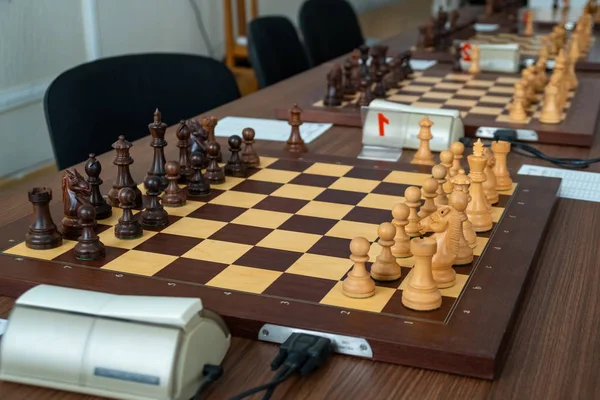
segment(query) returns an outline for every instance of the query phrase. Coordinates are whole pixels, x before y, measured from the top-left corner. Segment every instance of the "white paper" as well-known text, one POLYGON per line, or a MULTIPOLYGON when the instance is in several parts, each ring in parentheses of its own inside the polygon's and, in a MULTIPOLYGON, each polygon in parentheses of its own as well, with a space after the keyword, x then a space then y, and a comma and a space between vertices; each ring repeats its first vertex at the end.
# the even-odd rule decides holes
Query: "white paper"
MULTIPOLYGON (((254 129, 255 133, 255 140, 267 140, 284 142, 288 140, 291 128, 287 121, 255 118, 231 117, 226 117, 219 120, 215 130, 215 136, 220 137, 228 137, 232 135, 239 135, 241 138, 243 129, 250 127, 254 129)), ((309 143, 316 139, 334 125, 330 123, 305 123, 300 126, 300 133, 305 143, 309 143)))
POLYGON ((598 202, 600 202, 600 173, 596 173, 555 168, 537 166, 525 164, 520 169, 518 174, 525 175, 552 177, 562 178, 562 181, 559 192, 559 197, 598 202))
POLYGON ((437 61, 433 60, 427 60, 411 59, 410 62, 411 67, 415 70, 426 70, 432 67, 437 64, 437 61))
POLYGON ((475 25, 474 23, 474 29, 478 32, 491 32, 495 31, 499 29, 499 25, 497 24, 496 24, 495 24, 476 23, 475 25))
POLYGON ((0 319, 0 337, 5 331, 7 326, 7 322, 9 322, 5 319, 0 319))

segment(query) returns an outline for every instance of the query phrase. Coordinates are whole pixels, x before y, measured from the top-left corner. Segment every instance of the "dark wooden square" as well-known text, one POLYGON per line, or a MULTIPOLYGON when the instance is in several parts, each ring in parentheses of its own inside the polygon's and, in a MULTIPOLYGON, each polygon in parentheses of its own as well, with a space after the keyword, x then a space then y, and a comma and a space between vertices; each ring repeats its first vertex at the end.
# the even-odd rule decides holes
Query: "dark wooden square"
POLYGON ((232 188, 231 191, 237 191, 251 193, 261 194, 268 195, 272 193, 283 185, 283 184, 273 182, 269 182, 253 180, 244 180, 244 181, 232 188))
MULTIPOLYGON (((395 289, 398 289, 402 282, 407 276, 411 269, 406 267, 401 267, 401 276, 399 279, 391 281, 382 281, 374 280, 376 285, 377 286, 395 289)), ((368 262, 364 265, 366 265, 367 271, 370 273, 373 262, 368 262)), ((344 275, 340 280, 342 281, 346 279, 348 274, 352 269, 351 267, 344 275)))
POLYGON ((306 216, 298 215, 294 215, 281 225, 278 229, 299 232, 323 235, 329 231, 338 221, 338 220, 306 216))
POLYGON ((213 204, 205 204, 187 216, 189 217, 225 222, 230 222, 246 211, 248 209, 237 207, 213 204))
POLYGON ((289 182, 292 184, 309 186, 322 187, 328 187, 339 179, 336 177, 303 173, 298 176, 289 182))
POLYGON ((105 225, 98 223, 95 228, 96 235, 97 234, 99 234, 103 232, 112 228, 114 227, 111 225, 105 225))
POLYGON ((387 177, 390 173, 390 170, 385 169, 365 168, 358 167, 354 167, 344 175, 345 177, 358 178, 363 179, 376 180, 380 181, 387 177))
POLYGON ((377 209, 362 207, 354 207, 347 215, 343 217, 343 220, 375 224, 379 224, 386 221, 391 221, 392 217, 391 210, 387 210, 377 209))
POLYGON ((106 251, 105 258, 99 260, 87 261, 79 260, 75 257, 74 248, 68 251, 55 258, 54 257, 54 261, 58 261, 69 264, 83 265, 92 267, 96 267, 100 268, 127 252, 129 250, 112 247, 106 247, 106 251))
POLYGON ((359 203, 366 195, 366 193, 362 193, 346 191, 331 189, 327 189, 314 199, 318 201, 328 202, 342 204, 351 205, 355 205, 359 203))
POLYGON ((373 189, 372 193, 385 195, 398 196, 404 196, 404 191, 411 185, 382 182, 377 186, 373 189))
POLYGON ((163 233, 158 233, 158 234, 145 241, 133 249, 137 250, 175 256, 181 256, 201 242, 202 242, 202 239, 178 235, 175 235, 163 233))
MULTIPOLYGON (((188 196, 187 201, 195 201, 208 202, 212 200, 220 195, 226 191, 224 190, 216 189, 213 187, 211 187, 211 191, 210 192, 207 196, 197 197, 189 197, 188 196)), ((187 187, 186 190, 187 192, 187 187)))
MULTIPOLYGON (((171 215, 168 216, 168 221, 169 221, 168 225, 156 227, 147 226, 143 226, 143 229, 149 231, 159 232, 181 219, 182 217, 171 215)), ((141 213, 135 215, 138 217, 138 222, 139 220, 141 224, 141 213)), ((167 211, 168 213, 168 208, 167 211)))
POLYGON ((351 240, 339 238, 324 236, 308 250, 308 254, 309 253, 342 258, 349 257, 350 253, 349 247, 351 240))
POLYGON ((470 275, 474 266, 476 265, 479 258, 478 256, 474 256, 473 260, 471 263, 463 265, 454 265, 453 267, 457 274, 468 275, 470 275))
POLYGON ((296 199, 277 197, 273 196, 269 196, 257 204, 253 208, 257 209, 273 211, 288 213, 294 214, 310 202, 309 201, 296 199))
POLYGON ((233 264, 244 266, 279 271, 285 271, 295 263, 302 255, 302 253, 261 247, 254 247, 233 263, 233 264))
POLYGON ((264 294, 286 298, 294 300, 300 300, 318 303, 335 285, 336 281, 312 277, 284 273, 267 288, 263 293, 264 294))
POLYGON ((228 264, 224 264, 213 262, 184 258, 178 258, 153 276, 185 282, 190 282, 200 284, 205 284, 215 277, 218 274, 228 267, 228 264))
POLYGON ((265 168, 270 169, 285 170, 287 171, 302 172, 308 168, 314 163, 296 160, 288 159, 279 159, 265 168))
POLYGON ((493 205, 495 207, 506 207, 511 197, 512 196, 500 194, 498 203, 493 205))
POLYGON ((213 234, 209 239, 250 245, 254 245, 261 241, 266 236, 273 231, 272 229, 241 225, 231 223, 225 226, 213 234))

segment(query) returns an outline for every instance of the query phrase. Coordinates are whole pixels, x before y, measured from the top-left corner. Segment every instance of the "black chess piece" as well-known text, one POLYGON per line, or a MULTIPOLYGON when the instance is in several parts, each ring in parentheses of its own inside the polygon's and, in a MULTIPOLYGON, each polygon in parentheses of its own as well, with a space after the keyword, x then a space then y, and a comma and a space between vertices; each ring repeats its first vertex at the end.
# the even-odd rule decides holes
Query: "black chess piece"
POLYGON ((28 196, 29 200, 33 205, 33 211, 32 222, 26 235, 25 243, 28 248, 40 250, 56 248, 62 244, 62 235, 58 230, 52 219, 49 208, 49 204, 52 198, 52 189, 44 187, 37 187, 28 191, 28 196))
POLYGON ((178 139, 177 147, 179 148, 179 166, 180 170, 179 175, 179 183, 187 184, 191 171, 189 159, 190 142, 190 138, 191 132, 185 120, 181 120, 176 135, 178 139))
POLYGON ((169 182, 168 186, 167 186, 162 197, 162 203, 164 207, 180 207, 186 204, 186 194, 184 190, 178 186, 177 182, 179 178, 180 171, 180 167, 178 163, 174 161, 170 161, 165 164, 165 168, 169 182))
POLYGON ((136 198, 136 193, 131 187, 124 187, 119 191, 118 198, 120 207, 123 211, 123 214, 114 229, 115 236, 119 239, 137 239, 143 235, 143 228, 137 219, 133 214, 132 210, 135 206, 136 198))
POLYGON ((241 157, 243 162, 248 168, 260 166, 260 159, 258 155, 253 146, 254 143, 255 133, 254 129, 250 128, 245 128, 242 132, 243 140, 245 145, 241 157))
POLYGON ((342 77, 342 73, 339 64, 335 64, 331 71, 327 75, 327 92, 323 101, 323 104, 327 106, 340 106, 342 102, 342 94, 339 90, 342 77))
POLYGON ((90 205, 81 205, 77 211, 79 222, 82 227, 82 234, 78 239, 78 243, 75 245, 74 250, 75 257, 79 260, 97 260, 105 257, 105 247, 94 230, 94 227, 96 223, 96 214, 94 206, 90 205))
POLYGON ((161 182, 159 177, 150 175, 145 178, 144 184, 146 191, 147 206, 141 213, 141 223, 143 227, 156 227, 165 226, 169 224, 168 214, 159 200, 159 196, 161 192, 160 188, 161 182))
POLYGON ((380 70, 375 73, 376 76, 375 81, 375 87, 373 93, 374 97, 377 98, 385 98, 386 96, 386 92, 385 87, 383 83, 383 74, 381 70, 380 70))
POLYGON ((367 63, 369 58, 369 47, 365 45, 361 45, 358 49, 359 49, 361 62, 360 65, 360 71, 362 79, 365 79, 369 80, 369 71, 367 63))
POLYGON ((351 96, 356 93, 356 89, 353 84, 352 77, 352 68, 353 68, 351 58, 345 62, 343 67, 344 71, 344 79, 343 94, 346 96, 351 96))
POLYGON ((154 150, 154 154, 152 164, 150 170, 147 172, 148 176, 158 176, 160 180, 160 191, 164 190, 168 184, 164 167, 166 161, 164 153, 164 149, 167 145, 166 139, 164 139, 167 127, 167 126, 161 119, 161 113, 157 108, 154 113, 154 117, 153 122, 148 125, 152 138, 150 145, 154 150))
POLYGON ((118 168, 116 180, 108 194, 107 199, 109 203, 112 207, 119 207, 120 201, 119 203, 118 195, 121 189, 125 187, 131 188, 136 196, 134 206, 137 209, 141 209, 143 205, 143 198, 141 192, 137 186, 131 175, 129 166, 135 162, 130 155, 130 149, 133 145, 131 142, 127 141, 122 134, 112 146, 116 151, 117 154, 113 162, 118 168))
POLYGON ((231 153, 230 158, 225 167, 225 173, 227 176, 240 177, 246 177, 247 173, 247 169, 245 164, 241 161, 240 155, 242 142, 242 138, 237 135, 233 135, 228 139, 229 149, 231 153))
POLYGON ((187 187, 187 197, 194 198, 208 196, 210 193, 210 185, 207 181, 202 173, 202 170, 204 162, 203 159, 204 157, 202 153, 198 151, 191 154, 190 160, 191 162, 192 174, 189 183, 187 187))
POLYGON ((208 159, 206 155, 206 148, 208 137, 208 133, 196 119, 189 119, 188 122, 188 127, 192 128, 191 137, 191 143, 190 154, 199 151, 202 153, 204 163, 203 168, 206 168, 208 165, 208 159))
POLYGON ((404 73, 405 77, 409 77, 413 75, 414 71, 411 65, 412 53, 410 50, 403 52, 401 58, 402 62, 402 66, 404 73))
POLYGON ((362 79, 360 85, 359 90, 360 94, 357 102, 356 105, 360 107, 368 107, 371 101, 371 97, 369 85, 367 83, 366 79, 362 79))
POLYGON ((218 158, 221 153, 219 142, 214 142, 210 142, 207 147, 207 152, 209 159, 209 164, 206 170, 205 177, 207 181, 211 184, 219 184, 225 182, 225 177, 223 169, 218 165, 218 158))
POLYGON ((453 51, 453 71, 456 72, 462 72, 462 64, 461 66, 462 54, 461 44, 462 43, 458 42, 454 44, 453 51))
POLYGON ((112 208, 103 197, 100 190, 100 186, 103 182, 100 176, 102 169, 100 162, 95 158, 95 154, 89 154, 89 158, 85 166, 85 171, 88 176, 87 182, 89 183, 91 190, 90 199, 90 203, 95 209, 95 218, 99 220, 109 218, 112 214, 112 208))

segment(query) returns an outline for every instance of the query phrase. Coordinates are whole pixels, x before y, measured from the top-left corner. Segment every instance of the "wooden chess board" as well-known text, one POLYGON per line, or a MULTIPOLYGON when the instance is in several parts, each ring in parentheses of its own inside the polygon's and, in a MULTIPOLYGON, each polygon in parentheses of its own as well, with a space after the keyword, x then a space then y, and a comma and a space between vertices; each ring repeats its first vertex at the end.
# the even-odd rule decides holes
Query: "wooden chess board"
MULTIPOLYGON (((600 88, 600 82, 592 78, 582 77, 578 88, 568 96, 569 100, 564 108, 562 121, 557 124, 545 124, 540 122, 541 100, 529 107, 527 122, 517 123, 510 120, 508 107, 512 99, 515 84, 520 78, 519 74, 482 73, 474 76, 467 73, 455 73, 449 64, 438 64, 425 71, 416 71, 413 77, 399 83, 400 89, 392 89, 387 92, 386 100, 414 106, 436 109, 451 109, 460 111, 467 136, 473 136, 479 127, 503 127, 517 129, 527 129, 536 131, 541 143, 567 144, 590 147, 593 143, 597 117, 600 110, 600 98, 595 94, 600 88)), ((357 96, 346 98, 340 107, 331 107, 323 105, 322 98, 326 92, 325 87, 317 92, 307 93, 306 97, 299 99, 299 105, 303 109, 302 120, 313 122, 324 122, 357 127, 362 126, 361 111, 356 104, 357 96)), ((281 119, 288 118, 288 109, 276 109, 276 116, 281 119)), ((542 100, 542 94, 538 94, 538 99, 542 100)))
MULTIPOLYGON (((264 333, 267 324, 349 336, 364 339, 368 345, 360 350, 362 355, 379 360, 491 379, 497 374, 521 293, 552 212, 560 180, 550 178, 519 176, 512 189, 501 194, 499 204, 493 207, 494 229, 478 235, 474 262, 457 268, 457 285, 442 291, 442 307, 434 312, 417 312, 406 309, 401 303, 402 292, 412 265, 412 258, 401 259, 402 278, 392 282, 378 282, 375 296, 367 299, 352 299, 342 295, 341 284, 353 264, 349 259, 349 243, 355 236, 363 236, 371 242, 370 261, 379 253, 377 230, 379 224, 391 220, 391 207, 399 201, 408 185, 419 185, 429 176, 427 167, 399 164, 381 164, 375 169, 370 162, 349 159, 333 162, 315 155, 311 160, 291 160, 262 157, 261 168, 253 170, 247 179, 228 177, 224 184, 214 186, 210 195, 197 201, 191 200, 182 208, 168 208, 170 224, 166 227, 144 232, 142 239, 117 240, 112 233, 121 210, 113 209, 113 217, 98 222, 99 237, 107 247, 106 259, 99 261, 79 261, 74 257, 72 240, 52 250, 30 250, 22 242, 28 223, 26 218, 0 230, 0 294, 16 296, 34 285, 43 283, 116 293, 200 297, 205 305, 225 318, 234 335, 255 338, 264 333)), ((61 221, 59 203, 53 210, 54 221, 61 221)))

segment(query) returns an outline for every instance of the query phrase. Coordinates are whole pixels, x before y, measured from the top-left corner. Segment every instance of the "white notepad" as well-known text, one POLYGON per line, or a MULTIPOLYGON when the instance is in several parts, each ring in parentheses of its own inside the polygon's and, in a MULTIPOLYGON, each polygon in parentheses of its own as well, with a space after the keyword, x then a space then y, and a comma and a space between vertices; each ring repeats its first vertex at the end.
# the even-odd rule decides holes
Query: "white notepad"
POLYGON ((518 174, 525 175, 541 176, 563 178, 559 192, 559 197, 598 202, 600 202, 600 173, 596 173, 572 170, 546 167, 525 164, 519 169, 518 174))
MULTIPOLYGON (((215 136, 220 137, 228 137, 232 135, 239 135, 241 138, 243 129, 250 127, 255 130, 255 140, 267 140, 284 142, 288 140, 291 128, 287 121, 255 118, 228 117, 219 120, 215 130, 215 136)), ((309 143, 316 139, 334 125, 330 123, 303 123, 300 127, 300 133, 305 143, 309 143)))

